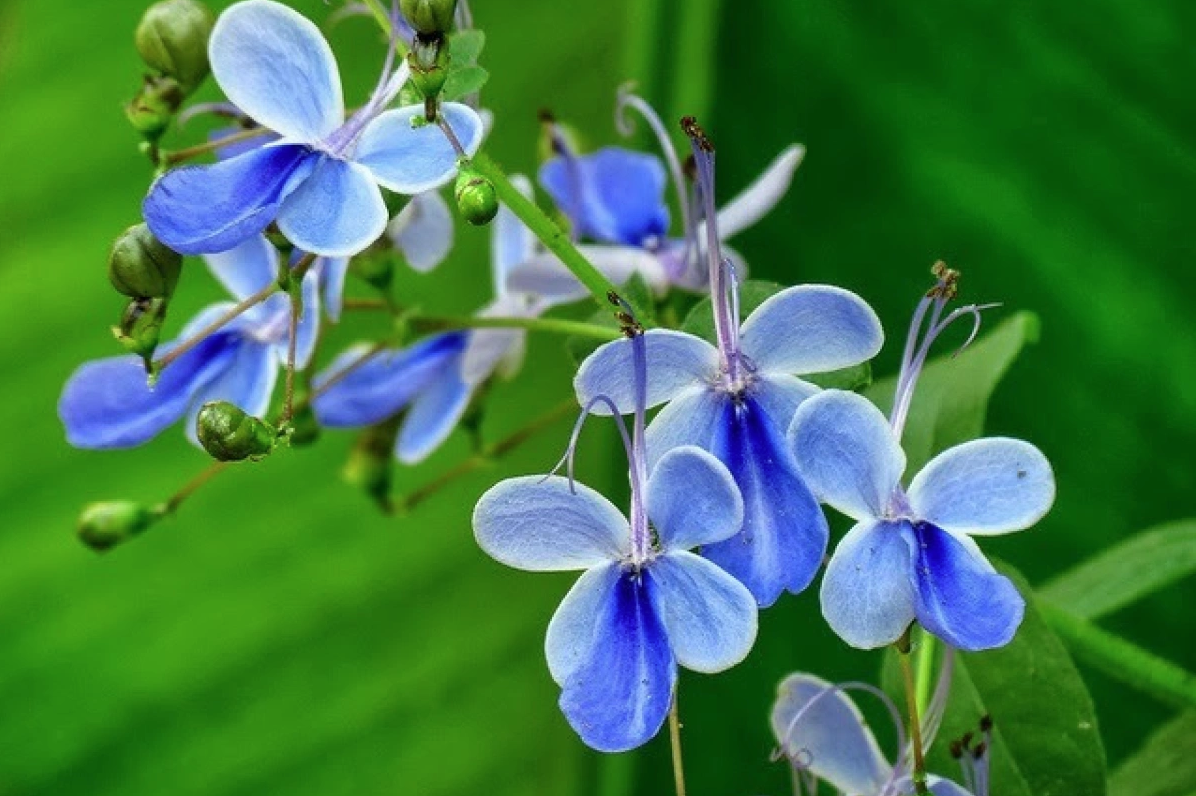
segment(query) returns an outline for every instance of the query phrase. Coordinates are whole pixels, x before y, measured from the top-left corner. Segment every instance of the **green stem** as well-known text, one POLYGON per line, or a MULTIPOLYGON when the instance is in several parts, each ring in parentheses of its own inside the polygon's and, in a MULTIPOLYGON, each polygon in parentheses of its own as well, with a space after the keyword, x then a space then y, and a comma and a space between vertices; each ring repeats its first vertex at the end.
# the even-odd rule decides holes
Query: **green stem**
POLYGON ((281 289, 277 282, 272 282, 261 290, 240 302, 199 332, 174 348, 168 353, 153 362, 151 370, 155 376, 183 355, 191 350, 201 342, 250 309, 260 304, 281 289))
POLYGON ((618 330, 589 323, 557 319, 506 317, 440 317, 415 315, 408 319, 411 327, 419 331, 442 331, 458 329, 487 328, 513 328, 585 337, 605 341, 609 341, 618 338, 620 334, 618 330))
POLYGON ((1040 601, 1039 608, 1051 627, 1079 659, 1119 681, 1144 692, 1167 704, 1181 708, 1196 708, 1196 675, 1165 659, 1095 625, 1056 605, 1040 601))
POLYGON ((913 670, 910 660, 909 637, 911 631, 907 630, 905 635, 896 643, 901 669, 903 685, 906 697, 909 725, 909 733, 913 756, 914 767, 912 778, 916 793, 922 796, 931 793, 928 789, 922 736, 913 670))
POLYGON ((270 132, 266 127, 256 127, 218 139, 190 147, 160 154, 157 162, 167 167, 176 165, 195 157, 212 152, 223 147, 259 137, 270 132))
POLYGON ((669 726, 670 742, 675 791, 676 796, 686 796, 686 792, 681 737, 681 727, 678 703, 677 690, 675 687, 669 715, 669 726))
POLYGON ((929 705, 930 696, 934 670, 934 660, 937 649, 937 638, 921 629, 916 672, 916 695, 919 714, 924 716, 929 705))
POLYGON ((616 288, 573 244, 566 233, 532 201, 519 192, 502 170, 485 154, 480 153, 464 164, 492 184, 499 200, 511 210, 551 252, 555 254, 586 288, 601 308, 610 309, 609 294, 618 292, 616 288))

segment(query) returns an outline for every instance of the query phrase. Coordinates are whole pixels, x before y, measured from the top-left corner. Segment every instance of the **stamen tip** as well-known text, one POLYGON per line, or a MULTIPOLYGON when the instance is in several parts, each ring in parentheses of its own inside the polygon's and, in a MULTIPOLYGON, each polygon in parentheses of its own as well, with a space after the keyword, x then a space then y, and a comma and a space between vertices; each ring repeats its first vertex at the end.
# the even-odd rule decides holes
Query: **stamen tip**
POLYGON ((680 124, 682 129, 685 133, 702 151, 713 154, 715 150, 711 141, 703 129, 698 123, 695 117, 691 116, 686 116, 681 119, 680 124))

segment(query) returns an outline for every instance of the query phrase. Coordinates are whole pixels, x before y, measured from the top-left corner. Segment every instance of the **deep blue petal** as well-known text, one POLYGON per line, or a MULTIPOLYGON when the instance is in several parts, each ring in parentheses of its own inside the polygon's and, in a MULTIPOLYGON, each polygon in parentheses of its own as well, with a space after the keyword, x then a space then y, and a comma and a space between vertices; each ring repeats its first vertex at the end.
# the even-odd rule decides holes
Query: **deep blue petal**
POLYGON ((143 205, 144 219, 154 234, 168 246, 183 254, 199 254, 220 252, 232 248, 251 236, 261 232, 273 221, 286 194, 300 172, 311 167, 318 158, 307 146, 291 144, 258 148, 234 158, 209 165, 183 167, 167 172, 152 185, 143 205))
POLYGON ((1023 598, 1009 579, 998 573, 969 539, 965 541, 927 522, 907 525, 904 532, 912 536, 911 551, 912 563, 911 582, 916 592, 916 615, 922 626, 957 649, 974 651, 1003 646, 1011 640, 1021 622, 1025 606, 1023 598))
POLYGON ((661 236, 668 230, 669 215, 664 196, 667 177, 660 160, 654 156, 609 146, 590 155, 557 157, 544 165, 539 174, 541 182, 556 204, 572 221, 579 236, 605 242, 641 246, 649 239, 661 236))
POLYGON ((562 687, 560 707, 571 725, 588 746, 603 752, 621 752, 641 746, 657 734, 670 708, 677 671, 664 626, 651 600, 652 581, 628 570, 621 575, 608 593, 608 597, 597 609, 594 619, 594 636, 589 658, 571 670, 562 687))
POLYGON ((230 334, 214 334, 163 370, 154 389, 148 387, 142 359, 132 355, 93 361, 79 367, 65 385, 58 408, 70 444, 80 448, 101 449, 133 447, 149 440, 183 416, 196 393, 223 372, 235 358, 238 337, 230 334))
MULTIPOLYGON (((404 408, 464 351, 467 334, 454 332, 430 337, 407 349, 379 353, 369 359, 316 398, 312 406, 321 425, 333 427, 355 427, 373 424, 393 416, 404 408)), ((316 389, 358 360, 365 351, 359 348, 344 353, 312 382, 316 389)))
POLYGON ((771 418, 751 394, 736 400, 727 395, 712 452, 726 464, 738 484, 744 500, 745 516, 743 530, 726 541, 704 547, 702 553, 744 583, 763 608, 773 604, 783 591, 798 593, 809 585, 822 562, 829 535, 826 520, 817 502, 801 478, 785 441, 783 420, 771 418))

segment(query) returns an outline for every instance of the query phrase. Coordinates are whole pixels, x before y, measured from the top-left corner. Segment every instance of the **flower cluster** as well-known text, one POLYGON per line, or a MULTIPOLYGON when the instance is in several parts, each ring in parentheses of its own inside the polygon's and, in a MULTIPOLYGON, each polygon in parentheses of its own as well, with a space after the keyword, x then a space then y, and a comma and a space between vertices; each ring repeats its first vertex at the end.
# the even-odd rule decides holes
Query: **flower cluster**
MULTIPOLYGON (((300 413, 324 428, 360 428, 387 463, 420 464, 487 398, 487 384, 520 371, 529 329, 586 333, 605 342, 580 363, 571 387, 582 412, 567 451, 569 473, 502 480, 480 496, 471 519, 479 547, 504 565, 530 571, 581 571, 549 623, 544 651, 565 718, 587 745, 608 752, 630 750, 655 737, 674 708, 679 667, 715 674, 744 661, 756 640, 758 612, 810 587, 822 569, 821 606, 829 626, 851 647, 908 646, 914 626, 946 643, 945 674, 954 650, 980 651, 1010 643, 1023 619, 1024 599, 972 539, 1029 528, 1049 511, 1056 491, 1050 463, 1033 444, 1008 438, 974 439, 941 452, 907 482, 901 441, 919 378, 936 338, 959 318, 978 320, 986 305, 949 310, 959 274, 938 266, 936 285, 915 309, 889 417, 861 394, 817 387, 818 375, 868 363, 885 340, 879 317, 859 295, 829 284, 780 288, 743 317, 739 296, 747 265, 725 242, 765 216, 787 191, 805 150, 796 143, 780 153, 753 184, 720 209, 716 203, 714 147, 693 119, 682 120, 692 154, 683 164, 664 124, 644 99, 621 91, 615 117, 626 134, 632 111, 644 118, 659 143, 660 156, 613 146, 583 155, 557 121, 544 119, 551 154, 537 175, 568 230, 539 209, 531 180, 506 176, 479 152, 491 123, 478 104, 477 39, 468 39, 471 14, 450 0, 407 1, 384 20, 391 41, 377 86, 361 107, 347 113, 332 49, 313 23, 275 0, 242 0, 200 26, 206 59, 153 49, 146 61, 162 72, 150 85, 193 89, 209 69, 229 102, 189 109, 229 115, 239 123, 192 150, 161 154, 162 127, 131 111, 160 170, 143 203, 144 225, 130 229, 112 250, 110 280, 131 300, 117 335, 132 353, 84 364, 67 381, 58 408, 69 442, 82 449, 139 446, 182 419, 189 439, 222 461, 261 458, 283 442, 301 442, 300 413), (437 190, 455 178, 456 207, 470 223, 490 223, 492 299, 468 318, 433 317, 400 306, 390 291, 395 260, 426 274, 447 258, 453 243, 452 210, 437 190), (627 513, 571 476, 578 433, 589 415, 611 416, 623 440, 631 489, 627 513), (157 344, 185 255, 199 255, 234 300, 202 309, 169 343, 157 344), (650 286, 649 311, 669 296, 700 306, 707 293, 714 325, 711 340, 674 328, 644 328, 628 296, 633 278, 650 286), (318 363, 317 345, 350 307, 386 310, 388 333, 318 363), (550 313, 589 296, 604 304, 619 326, 551 317, 550 313), (831 528, 823 504, 856 521, 827 560, 831 528), (343 296, 350 273, 383 293, 372 302, 343 296), (266 421, 281 374, 286 386, 276 428, 266 421), (669 182, 681 229, 670 233, 669 182), (216 156, 210 164, 173 166, 206 152, 216 156)), ((913 792, 958 796, 968 792, 921 769, 921 737, 932 738, 949 689, 941 683, 926 723, 894 763, 887 761, 843 688, 802 673, 784 680, 771 721, 784 754, 796 767, 846 792, 882 796, 913 792)), ((178 504, 174 499, 158 511, 113 501, 85 514, 83 538, 103 550, 139 533, 178 504)), ((972 755, 967 787, 976 796, 987 792, 986 748, 972 755)))

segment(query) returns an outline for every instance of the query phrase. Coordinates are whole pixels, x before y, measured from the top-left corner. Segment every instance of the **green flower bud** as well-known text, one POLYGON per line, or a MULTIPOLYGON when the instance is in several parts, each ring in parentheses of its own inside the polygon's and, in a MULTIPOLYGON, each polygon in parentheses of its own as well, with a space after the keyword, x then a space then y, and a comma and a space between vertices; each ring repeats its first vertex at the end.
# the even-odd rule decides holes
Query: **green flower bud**
POLYGON ((358 276, 375 288, 383 292, 387 292, 392 284, 395 270, 395 253, 391 251, 375 251, 364 254, 353 261, 353 266, 358 276))
POLYGON ((435 101, 443 89, 449 73, 450 49, 446 38, 440 37, 426 37, 418 34, 407 57, 411 70, 410 84, 416 88, 424 99, 427 110, 428 121, 435 121, 435 101))
POLYGON ((401 418, 395 417, 366 429, 357 440, 342 470, 342 477, 344 481, 363 490, 378 506, 385 513, 392 513, 393 506, 390 496, 394 465, 394 447, 401 418))
POLYGON ((117 291, 132 298, 169 298, 173 293, 178 281, 183 257, 159 241, 149 230, 146 224, 142 223, 129 228, 116 239, 110 253, 108 263, 110 281, 117 291))
POLYGON ((156 141, 165 133, 184 99, 183 91, 175 80, 169 77, 147 78, 140 91, 125 107, 126 116, 134 128, 147 140, 156 141))
POLYGON ((138 355, 145 359, 148 368, 154 352, 158 344, 168 305, 168 300, 164 298, 138 298, 130 301, 121 317, 120 325, 112 328, 113 336, 130 352, 138 355))
POLYGON ((441 36, 447 34, 452 28, 457 4, 457 0, 400 0, 400 11, 418 34, 425 36, 441 36))
POLYGON ((142 505, 129 501, 108 501, 91 504, 85 507, 78 520, 77 533, 80 540, 89 547, 99 552, 104 552, 143 532, 156 520, 158 515, 142 505))
POLYGON ((486 179, 477 174, 467 170, 462 170, 457 179, 454 192, 459 212, 471 224, 479 226, 488 224, 497 215, 499 204, 494 186, 486 179))
POLYGON ((207 402, 200 410, 197 420, 197 435, 202 446, 212 457, 219 461, 232 462, 246 460, 260 460, 271 453, 278 438, 278 432, 269 424, 248 414, 233 404, 225 401, 207 402))
POLYGON ((176 79, 185 94, 190 94, 209 73, 208 42, 214 23, 214 16, 206 6, 196 0, 163 0, 150 6, 144 14, 135 32, 135 44, 138 52, 146 64, 164 75, 176 79))

